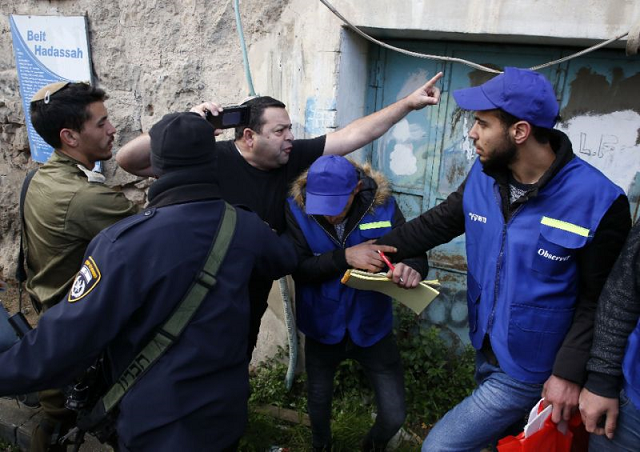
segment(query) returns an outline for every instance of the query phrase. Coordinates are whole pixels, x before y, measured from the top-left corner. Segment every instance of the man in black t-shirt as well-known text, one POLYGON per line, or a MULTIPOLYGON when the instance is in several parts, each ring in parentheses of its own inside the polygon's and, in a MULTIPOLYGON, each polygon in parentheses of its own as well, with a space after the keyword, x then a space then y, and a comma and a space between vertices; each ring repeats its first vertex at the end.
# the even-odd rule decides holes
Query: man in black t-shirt
MULTIPOLYGON (((267 96, 253 98, 245 102, 251 109, 251 119, 249 125, 235 129, 235 141, 218 142, 216 146, 217 165, 214 176, 219 184, 222 197, 231 204, 247 206, 254 211, 280 234, 285 228, 284 208, 290 183, 315 161, 319 156, 332 154, 344 156, 368 144, 381 136, 409 113, 440 102, 440 90, 434 85, 443 75, 439 73, 421 87, 406 97, 379 111, 354 121, 340 130, 312 139, 295 140, 292 133, 292 124, 284 103, 267 96)), ((141 176, 158 176, 150 162, 150 140, 148 134, 143 134, 122 147, 116 156, 117 163, 128 172, 141 176)), ((251 305, 251 328, 249 342, 249 355, 255 346, 261 319, 267 307, 267 299, 273 281, 253 277, 249 286, 251 305)), ((207 111, 216 116, 224 109, 214 103, 206 102, 190 109, 205 117, 207 111)), ((222 130, 216 130, 215 135, 221 134, 222 130)))
MULTIPOLYGON (((264 96, 251 99, 242 104, 250 107, 250 124, 235 129, 235 140, 216 143, 217 178, 223 198, 229 203, 248 206, 279 233, 283 233, 285 226, 284 206, 290 184, 319 157, 323 154, 328 136, 324 135, 313 139, 294 140, 291 131, 291 123, 284 104, 270 97, 264 96)), ((210 109, 215 109, 215 105, 208 105, 210 109)))

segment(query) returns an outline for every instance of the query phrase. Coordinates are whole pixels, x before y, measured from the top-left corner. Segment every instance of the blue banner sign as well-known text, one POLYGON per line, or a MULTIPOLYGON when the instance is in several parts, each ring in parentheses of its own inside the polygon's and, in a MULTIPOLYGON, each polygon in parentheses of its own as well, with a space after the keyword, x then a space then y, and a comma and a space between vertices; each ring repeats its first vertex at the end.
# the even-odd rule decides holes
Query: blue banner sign
POLYGON ((54 150, 35 131, 30 120, 29 109, 30 100, 39 89, 48 84, 59 81, 91 81, 91 64, 87 33, 87 24, 85 16, 73 16, 69 17, 10 15, 10 22, 14 51, 19 82, 32 158, 39 162, 46 162, 54 150))

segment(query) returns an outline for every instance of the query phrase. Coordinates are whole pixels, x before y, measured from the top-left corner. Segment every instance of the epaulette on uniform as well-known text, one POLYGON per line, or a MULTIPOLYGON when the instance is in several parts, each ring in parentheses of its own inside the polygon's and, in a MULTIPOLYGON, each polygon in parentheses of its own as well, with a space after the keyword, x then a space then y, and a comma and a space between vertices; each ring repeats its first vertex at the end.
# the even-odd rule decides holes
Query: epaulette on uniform
POLYGON ((111 242, 115 242, 118 238, 126 232, 134 228, 138 225, 151 219, 156 214, 156 208, 153 207, 144 209, 144 211, 120 221, 106 229, 102 232, 111 242))

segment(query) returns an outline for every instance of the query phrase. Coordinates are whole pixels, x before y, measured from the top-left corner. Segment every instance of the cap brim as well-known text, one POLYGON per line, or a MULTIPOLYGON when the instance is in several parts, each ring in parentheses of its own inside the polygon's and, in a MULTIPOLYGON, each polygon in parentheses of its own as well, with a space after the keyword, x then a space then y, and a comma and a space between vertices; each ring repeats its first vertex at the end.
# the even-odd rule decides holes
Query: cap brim
POLYGON ((478 111, 490 110, 498 108, 485 94, 481 86, 457 90, 453 92, 453 96, 457 103, 462 109, 478 111))
POLYGON ((305 208, 306 213, 310 215, 316 215, 335 216, 341 213, 346 205, 351 195, 350 193, 345 195, 315 195, 307 192, 305 208))

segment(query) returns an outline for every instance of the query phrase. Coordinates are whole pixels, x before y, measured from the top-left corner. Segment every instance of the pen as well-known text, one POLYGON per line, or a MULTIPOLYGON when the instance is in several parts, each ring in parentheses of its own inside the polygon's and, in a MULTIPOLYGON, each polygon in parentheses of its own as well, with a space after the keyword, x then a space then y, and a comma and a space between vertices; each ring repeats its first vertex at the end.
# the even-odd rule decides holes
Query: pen
MULTIPOLYGON (((377 250, 378 253, 390 270, 393 271, 395 270, 395 267, 387 257, 381 250, 377 250)), ((402 283, 404 282, 402 277, 400 277, 400 282, 402 283)))
POLYGON ((393 271, 395 270, 395 266, 394 266, 383 252, 379 250, 377 250, 378 253, 390 270, 393 271))

